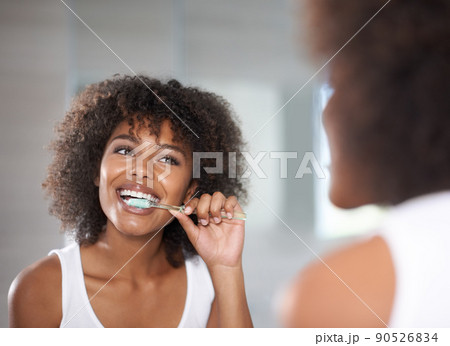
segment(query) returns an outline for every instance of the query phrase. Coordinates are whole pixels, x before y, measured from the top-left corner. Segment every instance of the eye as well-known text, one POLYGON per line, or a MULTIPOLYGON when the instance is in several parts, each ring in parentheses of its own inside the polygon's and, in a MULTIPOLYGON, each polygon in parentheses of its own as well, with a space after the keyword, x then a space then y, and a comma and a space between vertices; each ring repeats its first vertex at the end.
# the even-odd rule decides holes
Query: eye
POLYGON ((179 165, 179 163, 177 159, 171 156, 168 155, 163 157, 158 161, 165 163, 167 163, 171 165, 179 165))
POLYGON ((129 153, 132 151, 132 148, 128 146, 120 146, 114 149, 114 153, 117 153, 121 155, 130 155, 134 156, 135 155, 129 153))

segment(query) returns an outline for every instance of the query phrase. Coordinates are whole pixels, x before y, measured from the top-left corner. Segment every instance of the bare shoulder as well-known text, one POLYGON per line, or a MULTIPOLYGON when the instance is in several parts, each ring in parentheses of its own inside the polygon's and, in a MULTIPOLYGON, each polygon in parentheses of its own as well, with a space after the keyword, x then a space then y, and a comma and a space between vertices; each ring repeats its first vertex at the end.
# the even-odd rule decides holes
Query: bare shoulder
POLYGON ((51 255, 40 260, 29 266, 20 272, 11 285, 8 296, 9 321, 11 327, 58 327, 62 318, 62 278, 61 269, 59 260, 56 255, 51 255))
POLYGON ((376 236, 366 241, 351 245, 324 258, 323 263, 319 261, 314 262, 299 273, 289 288, 283 306, 283 319, 286 326, 295 327, 385 327, 388 323, 393 303, 395 288, 395 274, 388 246, 381 237, 376 236))

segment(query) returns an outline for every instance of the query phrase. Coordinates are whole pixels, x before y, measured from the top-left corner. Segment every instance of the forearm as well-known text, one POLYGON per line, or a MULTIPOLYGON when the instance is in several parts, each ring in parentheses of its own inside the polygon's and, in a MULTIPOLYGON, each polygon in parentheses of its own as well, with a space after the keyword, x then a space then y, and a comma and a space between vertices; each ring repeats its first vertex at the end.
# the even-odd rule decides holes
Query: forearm
POLYGON ((215 291, 215 297, 217 304, 218 327, 253 327, 252 321, 248 307, 245 291, 242 267, 233 268, 218 266, 214 268, 210 268, 211 275, 215 291))

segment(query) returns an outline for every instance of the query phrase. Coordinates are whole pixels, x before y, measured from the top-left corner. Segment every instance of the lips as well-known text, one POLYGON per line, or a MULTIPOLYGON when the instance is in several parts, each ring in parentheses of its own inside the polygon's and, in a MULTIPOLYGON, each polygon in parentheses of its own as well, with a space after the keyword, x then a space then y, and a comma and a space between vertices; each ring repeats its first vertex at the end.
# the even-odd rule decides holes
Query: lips
POLYGON ((159 202, 160 198, 153 189, 143 185, 128 183, 127 183, 122 185, 116 190, 120 191, 124 190, 135 191, 133 192, 149 195, 155 197, 159 202))
POLYGON ((159 202, 160 198, 153 189, 142 185, 127 183, 120 186, 116 191, 117 197, 122 208, 126 211, 133 214, 140 215, 147 215, 153 212, 156 208, 141 208, 130 206, 124 201, 124 198, 130 198, 126 196, 134 196, 132 197, 150 199, 148 200, 159 202))

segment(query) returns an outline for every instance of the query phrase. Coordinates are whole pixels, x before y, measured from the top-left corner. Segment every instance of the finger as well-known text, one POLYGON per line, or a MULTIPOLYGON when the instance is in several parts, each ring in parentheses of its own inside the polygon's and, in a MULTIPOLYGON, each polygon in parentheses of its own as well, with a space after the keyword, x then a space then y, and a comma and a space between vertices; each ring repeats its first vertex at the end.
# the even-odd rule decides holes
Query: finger
POLYGON ((241 208, 237 199, 235 196, 231 196, 227 198, 224 205, 224 209, 227 215, 228 219, 232 219, 232 218, 234 215, 234 211, 242 211, 242 208, 241 208))
POLYGON ((185 231, 189 239, 194 246, 195 246, 198 234, 198 228, 191 219, 191 218, 184 214, 178 211, 174 210, 169 210, 169 211, 179 222, 185 231))
POLYGON ((191 213, 196 209, 199 202, 199 200, 198 198, 194 198, 191 200, 187 203, 186 202, 184 212, 187 215, 193 214, 191 213))
POLYGON ((207 194, 203 194, 201 197, 197 206, 197 216, 199 220, 200 223, 204 226, 206 226, 209 222, 209 215, 211 199, 212 199, 211 195, 207 194))
POLYGON ((223 207, 226 200, 225 196, 220 192, 215 192, 212 197, 210 207, 210 213, 213 218, 215 223, 217 224, 221 222, 221 211, 223 207))

